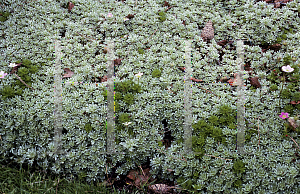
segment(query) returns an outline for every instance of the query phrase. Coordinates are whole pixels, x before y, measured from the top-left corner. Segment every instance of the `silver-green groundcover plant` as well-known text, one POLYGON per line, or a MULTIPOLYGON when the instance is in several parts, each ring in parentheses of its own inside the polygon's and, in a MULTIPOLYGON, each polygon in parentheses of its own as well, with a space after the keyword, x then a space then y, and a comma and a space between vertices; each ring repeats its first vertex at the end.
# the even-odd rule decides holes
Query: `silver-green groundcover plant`
MULTIPOLYGON (((156 133, 163 116, 167 116, 171 121, 169 127, 177 138, 183 136, 182 112, 175 110, 183 110, 183 90, 182 75, 175 74, 169 64, 183 64, 183 43, 179 43, 167 37, 175 37, 174 33, 179 33, 182 40, 193 36, 200 47, 200 54, 195 54, 193 61, 195 77, 202 77, 207 82, 213 82, 218 73, 225 76, 228 72, 235 72, 237 66, 232 58, 237 55, 225 48, 222 64, 226 64, 221 68, 211 62, 219 58, 217 50, 221 48, 215 42, 223 40, 226 35, 237 41, 236 33, 241 36, 246 29, 250 33, 245 33, 254 44, 264 40, 270 43, 276 39, 272 32, 277 33, 280 27, 288 24, 289 19, 298 20, 290 10, 297 7, 296 2, 291 2, 279 21, 274 26, 272 22, 280 18, 281 11, 274 11, 264 3, 238 2, 231 5, 243 9, 229 14, 222 9, 216 10, 210 8, 210 2, 195 3, 191 4, 178 2, 178 10, 177 18, 168 12, 166 23, 159 25, 153 16, 158 11, 160 4, 153 2, 141 2, 145 10, 138 20, 131 20, 134 35, 128 33, 122 25, 113 21, 123 21, 124 15, 137 11, 133 2, 131 6, 115 4, 125 9, 114 9, 113 17, 106 18, 100 30, 106 31, 107 37, 110 28, 114 29, 113 36, 117 37, 121 32, 129 34, 129 41, 138 45, 128 45, 116 40, 116 52, 126 60, 126 54, 130 53, 128 60, 124 62, 124 67, 119 69, 120 74, 128 73, 128 78, 132 78, 139 72, 143 72, 143 76, 137 81, 150 90, 140 95, 141 100, 129 108, 136 114, 132 126, 142 138, 132 142, 125 133, 120 135, 127 140, 125 148, 121 145, 116 147, 117 152, 126 153, 126 157, 121 155, 112 156, 112 163, 107 166, 108 173, 112 172, 112 167, 118 161, 130 160, 117 169, 117 173, 126 174, 130 168, 134 168, 136 162, 143 162, 144 156, 150 153, 150 158, 158 175, 161 171, 166 179, 176 179, 165 169, 173 169, 177 176, 184 177, 186 181, 193 180, 198 181, 194 186, 202 184, 209 191, 225 190, 231 193, 243 192, 248 193, 251 189, 255 193, 278 192, 278 188, 290 193, 297 193, 299 178, 299 166, 290 162, 295 151, 291 148, 294 142, 281 139, 280 135, 283 122, 274 110, 281 102, 278 98, 279 91, 270 96, 265 104, 259 103, 259 92, 245 91, 245 102, 258 108, 246 111, 245 116, 253 120, 258 116, 265 121, 258 121, 260 135, 252 137, 252 143, 245 146, 245 152, 254 154, 247 154, 241 158, 246 164, 247 172, 243 177, 247 180, 242 183, 242 188, 232 188, 235 176, 231 171, 234 163, 228 160, 225 166, 222 159, 207 156, 203 156, 203 164, 192 158, 187 158, 188 164, 180 160, 175 160, 169 156, 179 157, 184 145, 174 143, 163 155, 157 150, 156 138, 151 139, 156 133), (163 81, 168 84, 174 78, 180 78, 172 84, 179 92, 178 96, 161 95, 161 88, 152 87, 153 81, 149 75, 155 63, 164 68, 162 77, 155 81, 163 81), (215 39, 211 44, 203 43, 196 34, 197 23, 203 26, 207 20, 212 18, 212 22, 218 22, 215 39), (154 33, 149 42, 153 46, 141 57, 135 50, 146 37, 150 37, 154 33), (144 30, 137 27, 147 22, 149 28, 144 30), (270 14, 270 18, 261 19, 264 11, 270 14), (196 170, 201 175, 197 178, 192 177, 196 170), (159 97, 164 97, 155 104, 148 101, 155 101, 159 97), (183 18, 187 19, 186 26, 182 25, 183 18), (226 179, 227 185, 218 184, 226 179), (150 137, 150 141, 144 141, 143 137, 150 137), (241 19, 241 14, 244 14, 245 24, 241 19), (148 114, 153 108, 156 112, 148 114), (218 176, 224 165, 222 175, 218 176), (132 154, 129 148, 134 148, 132 154), (146 121, 150 118, 151 122, 146 121)), ((104 180, 106 168, 105 156, 97 153, 104 150, 105 139, 100 129, 87 133, 81 130, 86 122, 91 121, 95 126, 96 120, 83 116, 83 110, 92 109, 84 105, 98 103, 96 114, 103 116, 100 121, 104 121, 107 108, 101 95, 90 86, 80 86, 80 91, 70 90, 70 86, 64 86, 64 90, 68 89, 70 93, 63 92, 64 108, 74 110, 75 114, 71 111, 63 113, 63 123, 69 131, 62 141, 70 154, 58 157, 63 164, 51 166, 58 155, 48 156, 47 152, 55 147, 48 141, 53 134, 52 117, 43 110, 45 106, 52 95, 53 83, 53 62, 49 61, 41 71, 48 74, 44 84, 35 76, 36 84, 32 84, 38 97, 30 96, 30 90, 25 90, 27 100, 16 98, 0 104, 5 112, 1 112, 1 120, 5 125, 7 134, 1 134, 4 145, 1 151, 13 152, 21 162, 37 160, 39 165, 57 172, 67 172, 72 175, 87 172, 86 177, 88 181, 98 178, 104 180), (39 129, 39 136, 35 136, 34 127, 18 131, 19 138, 8 131, 16 129, 23 113, 28 110, 32 124, 39 129), (91 100, 87 94, 90 90, 97 96, 91 100), (14 143, 18 146, 12 151, 11 147, 14 143), (38 120, 39 116, 45 120, 38 120)), ((15 55, 7 55, 3 67, 19 58, 30 57, 39 62, 47 61, 48 54, 53 53, 54 43, 39 39, 44 33, 53 41, 57 29, 67 26, 67 37, 74 36, 73 31, 78 27, 80 33, 88 36, 92 34, 87 23, 87 16, 90 22, 99 20, 99 6, 101 13, 109 13, 113 6, 95 2, 96 10, 83 3, 78 2, 79 6, 74 8, 76 14, 64 14, 58 3, 43 2, 43 6, 35 9, 51 13, 37 23, 36 29, 29 27, 27 36, 21 42, 15 34, 25 34, 19 30, 26 23, 21 17, 25 14, 21 11, 5 22, 3 26, 20 25, 19 29, 6 29, 11 36, 8 47, 18 51, 16 45, 24 51, 15 55), (31 52, 43 49, 44 54, 31 52), (28 49, 30 45, 34 45, 32 49, 28 49), (81 14, 82 20, 77 18, 81 14)), ((88 44, 84 46, 79 44, 80 36, 76 36, 69 42, 70 51, 69 56, 63 57, 62 66, 76 68, 78 75, 69 82, 83 81, 83 76, 89 75, 90 71, 89 65, 94 63, 97 72, 103 72, 106 67, 99 63, 106 63, 104 56, 100 54, 93 62, 90 54, 99 42, 88 44)), ((269 61, 274 64, 272 57, 277 58, 286 52, 297 57, 298 34, 290 35, 284 48, 276 53, 266 52, 264 57, 261 57, 259 48, 246 45, 245 52, 261 80, 263 86, 267 86, 267 81, 263 78, 265 73, 259 66, 269 61)), ((216 90, 225 97, 217 99, 193 87, 193 105, 199 106, 193 109, 193 120, 196 121, 214 114, 213 105, 227 104, 234 108, 236 99, 216 90)), ((206 154, 228 158, 240 158, 234 147, 216 146, 213 139, 207 138, 206 154)), ((225 128, 223 132, 234 133, 236 132, 225 128)), ((220 90, 229 91, 224 84, 220 90)), ((53 113, 53 108, 45 107, 49 112, 53 113)), ((1 83, 7 83, 9 79, 3 79, 1 83)), ((267 87, 259 89, 264 93, 267 87)), ((64 39, 61 44, 67 44, 64 39)))

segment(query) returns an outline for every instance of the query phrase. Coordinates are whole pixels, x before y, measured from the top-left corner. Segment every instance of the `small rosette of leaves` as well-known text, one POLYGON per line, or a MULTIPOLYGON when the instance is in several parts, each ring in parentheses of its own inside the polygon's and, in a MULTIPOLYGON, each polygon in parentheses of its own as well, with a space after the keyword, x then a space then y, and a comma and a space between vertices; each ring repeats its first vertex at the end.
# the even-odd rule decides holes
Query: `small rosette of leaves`
POLYGON ((158 11, 159 19, 161 22, 162 22, 166 20, 166 13, 164 11, 160 11, 159 13, 158 11))

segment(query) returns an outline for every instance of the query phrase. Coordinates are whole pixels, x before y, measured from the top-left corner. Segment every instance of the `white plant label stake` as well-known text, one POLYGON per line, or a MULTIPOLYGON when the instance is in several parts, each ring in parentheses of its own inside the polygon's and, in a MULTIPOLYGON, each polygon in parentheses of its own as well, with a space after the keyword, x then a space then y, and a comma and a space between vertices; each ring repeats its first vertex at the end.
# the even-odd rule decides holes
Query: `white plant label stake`
POLYGON ((245 119, 244 121, 245 113, 244 93, 244 81, 243 77, 244 67, 244 48, 243 41, 238 39, 237 44, 237 64, 240 68, 240 71, 238 72, 237 79, 237 128, 237 150, 239 154, 244 154, 244 150, 245 132, 245 119))
POLYGON ((192 75, 191 60, 191 41, 186 39, 185 44, 185 67, 186 65, 184 81, 185 85, 184 93, 185 91, 184 103, 185 115, 184 132, 184 136, 185 150, 186 154, 193 152, 192 151, 192 131, 191 127, 192 121, 192 117, 191 104, 190 100, 192 96, 192 87, 191 89, 192 84, 192 80, 190 79, 192 75))
POLYGON ((55 52, 56 56, 55 67, 55 78, 54 101, 55 105, 54 116, 54 127, 55 133, 54 131, 55 136, 54 139, 54 143, 56 151, 56 155, 57 154, 61 152, 61 146, 62 126, 62 95, 61 68, 61 49, 60 42, 59 40, 55 40, 55 52))
POLYGON ((114 128, 115 124, 114 109, 114 58, 115 58, 113 50, 114 48, 114 42, 110 41, 108 43, 108 48, 107 73, 108 71, 107 80, 107 100, 108 104, 107 123, 107 153, 111 154, 116 152, 115 151, 115 145, 114 128))

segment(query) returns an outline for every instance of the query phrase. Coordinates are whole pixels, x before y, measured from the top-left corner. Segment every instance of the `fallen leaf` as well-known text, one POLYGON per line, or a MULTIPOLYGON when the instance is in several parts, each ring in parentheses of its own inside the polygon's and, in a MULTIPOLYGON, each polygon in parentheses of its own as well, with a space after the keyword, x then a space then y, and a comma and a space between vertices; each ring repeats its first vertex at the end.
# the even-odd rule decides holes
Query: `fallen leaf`
POLYGON ((198 83, 204 81, 202 80, 196 79, 192 77, 191 79, 190 77, 191 80, 198 83))
POLYGON ((121 64, 121 59, 115 59, 114 61, 114 65, 118 65, 117 66, 121 64))
POLYGON ((136 180, 137 176, 138 176, 138 172, 134 170, 130 170, 127 176, 128 178, 132 180, 136 180))
POLYGON ((134 18, 134 15, 132 14, 128 14, 130 15, 126 16, 126 18, 130 19, 134 18))
POLYGON ((108 47, 104 47, 103 53, 106 54, 108 51, 108 47))
MULTIPOLYGON (((293 128, 295 129, 300 126, 299 125, 298 123, 297 125, 297 120, 296 122, 294 118, 288 118, 288 121, 293 128)), ((299 118, 300 115, 296 116, 299 118)))
POLYGON ((74 5, 72 2, 68 2, 68 10, 71 11, 73 9, 74 5))
POLYGON ((106 75, 102 78, 101 77, 101 82, 107 82, 108 79, 106 75))
POLYGON ((128 183, 131 185, 133 185, 140 188, 143 186, 141 185, 143 185, 149 181, 152 182, 155 180, 150 176, 152 176, 150 172, 150 168, 146 168, 148 169, 143 170, 141 175, 140 171, 132 170, 129 171, 127 175, 127 179, 128 178, 133 181, 128 183), (132 183, 133 182, 134 183, 132 184, 132 183))
POLYGON ((231 78, 223 77, 221 78, 220 79, 218 82, 223 82, 221 83, 227 82, 229 82, 227 81, 231 78))
POLYGON ((258 80, 258 77, 253 77, 255 78, 249 77, 248 80, 250 80, 250 84, 256 88, 260 88, 261 86, 261 85, 258 80))
POLYGON ((275 4, 274 2, 274 8, 280 8, 281 3, 280 2, 276 2, 275 4))
POLYGON ((185 72, 185 67, 177 67, 183 72, 185 72))
POLYGON ((253 69, 252 70, 250 62, 245 62, 245 63, 244 67, 245 71, 252 71, 253 69))
POLYGON ((170 6, 168 2, 166 0, 164 3, 164 7, 165 6, 169 7, 170 6))
POLYGON ((297 101, 291 101, 290 104, 300 104, 300 101, 295 102, 297 101))
POLYGON ((227 40, 224 40, 217 42, 218 45, 223 47, 224 46, 226 45, 228 41, 227 40))
POLYGON ((68 68, 64 68, 64 71, 68 72, 62 76, 64 77, 62 78, 68 78, 70 77, 75 73, 73 72, 68 68))
POLYGON ((276 44, 269 46, 269 49, 271 49, 275 51, 276 51, 280 50, 281 46, 281 45, 277 43, 278 44, 276 44))

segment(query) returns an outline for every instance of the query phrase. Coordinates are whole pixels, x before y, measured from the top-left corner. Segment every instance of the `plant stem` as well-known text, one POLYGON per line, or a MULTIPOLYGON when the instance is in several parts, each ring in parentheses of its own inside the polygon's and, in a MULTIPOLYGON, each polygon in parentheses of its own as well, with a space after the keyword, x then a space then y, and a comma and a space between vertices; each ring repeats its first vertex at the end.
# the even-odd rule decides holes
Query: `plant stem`
POLYGON ((26 84, 16 73, 14 73, 19 80, 28 87, 32 89, 33 91, 34 89, 26 84))
MULTIPOLYGON (((283 90, 283 86, 285 82, 285 71, 283 74, 283 83, 280 91, 279 98, 280 98, 282 90, 283 90)), ((279 106, 280 110, 281 110, 281 99, 280 101, 280 108, 279 106)), ((280 111, 280 112, 281 112, 281 111, 280 111)))
POLYGON ((300 148, 296 142, 292 137, 288 136, 288 137, 292 139, 299 149, 300 151, 300 148))

